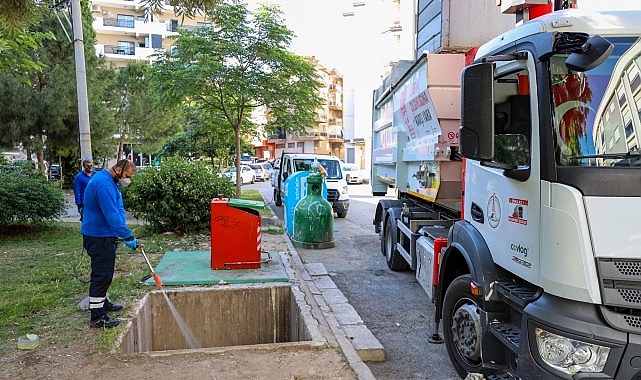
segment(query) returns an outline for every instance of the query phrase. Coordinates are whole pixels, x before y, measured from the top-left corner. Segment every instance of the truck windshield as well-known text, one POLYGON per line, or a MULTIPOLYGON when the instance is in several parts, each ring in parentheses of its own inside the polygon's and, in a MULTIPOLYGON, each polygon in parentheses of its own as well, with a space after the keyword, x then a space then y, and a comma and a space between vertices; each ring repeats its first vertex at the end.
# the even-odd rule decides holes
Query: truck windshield
POLYGON ((554 108, 553 112, 557 164, 567 166, 641 166, 641 156, 639 152, 641 137, 641 41, 637 38, 617 37, 607 39, 615 46, 609 58, 600 65, 584 73, 574 72, 568 69, 565 64, 567 56, 562 54, 551 56, 550 63, 551 90, 554 108))

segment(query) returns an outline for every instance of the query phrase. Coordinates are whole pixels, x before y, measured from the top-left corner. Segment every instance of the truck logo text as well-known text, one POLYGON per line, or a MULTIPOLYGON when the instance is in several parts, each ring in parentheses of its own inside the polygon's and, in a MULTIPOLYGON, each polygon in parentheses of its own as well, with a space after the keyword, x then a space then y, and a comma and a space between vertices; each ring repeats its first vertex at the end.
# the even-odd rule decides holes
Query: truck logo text
POLYGON ((525 257, 527 257, 528 253, 528 248, 521 245, 512 243, 509 248, 513 251, 521 254, 525 257))

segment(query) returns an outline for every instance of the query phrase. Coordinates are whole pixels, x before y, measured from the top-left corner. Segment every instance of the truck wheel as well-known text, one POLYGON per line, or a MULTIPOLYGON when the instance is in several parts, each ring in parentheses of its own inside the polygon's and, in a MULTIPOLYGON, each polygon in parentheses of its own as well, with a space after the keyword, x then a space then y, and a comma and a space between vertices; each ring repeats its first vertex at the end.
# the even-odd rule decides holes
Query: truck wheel
POLYGON ((456 278, 449 286, 444 297, 443 306, 443 330, 445 343, 449 357, 458 374, 463 378, 469 373, 481 373, 482 367, 481 348, 481 320, 479 312, 479 307, 471 293, 470 286, 472 279, 470 275, 463 275, 456 278))
POLYGON ((340 218, 345 218, 347 214, 347 210, 343 210, 345 211, 337 212, 337 217, 340 218))
POLYGON ((282 205, 282 200, 279 193, 277 189, 274 189, 273 199, 274 199, 275 204, 277 207, 281 207, 282 205))
POLYGON ((387 219, 384 237, 384 244, 386 260, 388 268, 394 271, 404 271, 409 269, 409 265, 398 251, 396 248, 397 241, 396 234, 396 222, 394 218, 390 217, 387 219))

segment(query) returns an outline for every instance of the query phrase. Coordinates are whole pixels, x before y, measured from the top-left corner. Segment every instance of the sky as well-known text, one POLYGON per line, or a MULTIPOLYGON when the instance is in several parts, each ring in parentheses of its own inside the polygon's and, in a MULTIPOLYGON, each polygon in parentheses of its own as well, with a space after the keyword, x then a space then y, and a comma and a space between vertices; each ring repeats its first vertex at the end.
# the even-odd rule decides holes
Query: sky
POLYGON ((290 47, 297 54, 307 56, 313 56, 328 68, 335 69, 344 74, 354 74, 358 72, 359 62, 370 58, 367 52, 375 52, 376 35, 367 34, 363 32, 377 25, 362 17, 343 17, 343 12, 354 10, 351 1, 337 0, 312 1, 308 0, 247 0, 251 6, 264 3, 278 5, 283 12, 283 17, 286 25, 293 31, 295 36, 290 47))

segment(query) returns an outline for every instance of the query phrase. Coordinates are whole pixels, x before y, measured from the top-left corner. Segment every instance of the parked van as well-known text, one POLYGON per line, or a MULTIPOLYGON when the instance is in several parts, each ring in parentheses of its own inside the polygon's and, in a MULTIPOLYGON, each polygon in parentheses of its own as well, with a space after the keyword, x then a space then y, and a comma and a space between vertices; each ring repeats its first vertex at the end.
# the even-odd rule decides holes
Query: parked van
POLYGON ((342 169, 342 163, 340 159, 336 157, 328 155, 303 153, 283 153, 278 164, 278 169, 274 168, 274 175, 272 178, 272 185, 274 188, 274 197, 275 205, 279 207, 283 205, 282 193, 283 189, 283 183, 292 173, 309 170, 316 159, 323 168, 327 174, 325 178, 327 189, 327 199, 332 206, 333 210, 339 218, 345 218, 349 207, 349 197, 347 184, 342 169))

